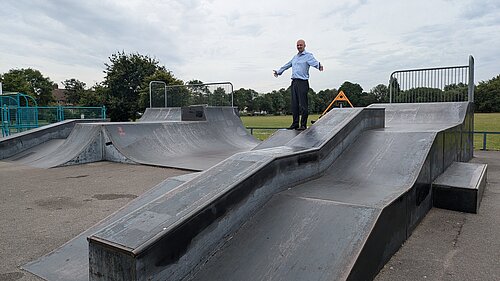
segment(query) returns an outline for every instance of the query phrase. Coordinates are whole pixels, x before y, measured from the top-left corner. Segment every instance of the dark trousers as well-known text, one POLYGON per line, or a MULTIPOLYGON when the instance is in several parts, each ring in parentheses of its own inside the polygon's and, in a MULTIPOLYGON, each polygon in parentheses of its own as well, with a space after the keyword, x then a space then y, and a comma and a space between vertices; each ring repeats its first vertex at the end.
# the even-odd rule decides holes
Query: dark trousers
POLYGON ((299 115, 301 115, 300 126, 307 127, 308 111, 308 97, 309 85, 308 80, 293 79, 291 86, 291 101, 293 120, 292 126, 299 126, 299 115))

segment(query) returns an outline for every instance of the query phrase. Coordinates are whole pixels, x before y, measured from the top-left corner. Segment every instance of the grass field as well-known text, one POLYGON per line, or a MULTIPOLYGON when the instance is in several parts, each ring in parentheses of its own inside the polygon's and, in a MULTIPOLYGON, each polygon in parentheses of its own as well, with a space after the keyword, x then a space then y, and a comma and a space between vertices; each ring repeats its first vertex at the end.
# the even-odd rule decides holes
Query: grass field
MULTIPOLYGON (((291 125, 292 116, 242 116, 242 120, 245 127, 262 128, 285 128, 291 125)), ((474 117, 475 131, 496 132, 500 132, 500 113, 476 113, 474 117)), ((500 150, 500 135, 490 135, 487 136, 487 150, 500 150)), ((272 129, 254 129, 253 134, 258 138, 262 140, 266 138, 275 131, 272 129)), ((474 145, 475 149, 481 149, 483 145, 483 134, 475 134, 474 141, 474 145)), ((308 120, 317 120, 318 115, 310 115, 308 120)))
MULTIPOLYGON (((500 113, 476 113, 474 116, 474 131, 495 132, 500 132, 500 113)), ((500 150, 500 134, 495 135, 489 134, 491 135, 487 135, 487 150, 500 150)), ((475 134, 474 139, 474 149, 482 149, 483 145, 483 134, 475 134)))

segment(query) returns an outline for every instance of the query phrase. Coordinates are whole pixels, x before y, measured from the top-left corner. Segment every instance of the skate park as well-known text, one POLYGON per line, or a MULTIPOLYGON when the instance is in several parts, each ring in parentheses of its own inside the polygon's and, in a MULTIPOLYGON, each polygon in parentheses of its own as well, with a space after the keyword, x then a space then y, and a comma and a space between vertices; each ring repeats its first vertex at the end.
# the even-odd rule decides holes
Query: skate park
MULTIPOLYGON (((279 131, 267 141, 259 142, 247 133, 233 108, 193 107, 173 109, 150 109, 138 123, 56 124, 49 135, 46 128, 3 139, 0 151, 5 169, 18 165, 34 173, 91 165, 102 165, 102 161, 123 163, 118 165, 156 169, 176 168, 177 175, 162 179, 139 192, 129 204, 102 217, 68 239, 21 264, 22 278, 43 278, 47 280, 172 280, 372 280, 436 205, 470 213, 478 212, 485 185, 497 164, 486 166, 480 162, 468 163, 475 153, 472 146, 473 118, 473 91, 466 102, 451 102, 375 104, 366 108, 334 109, 304 132, 279 131), (56 127, 63 124, 73 128, 63 130, 56 127), (448 201, 450 197, 467 199, 448 201), (465 189, 472 191, 467 194, 459 193, 465 189)), ((67 203, 62 209, 78 205, 67 203)), ((80 178, 91 179, 92 174, 80 178)))

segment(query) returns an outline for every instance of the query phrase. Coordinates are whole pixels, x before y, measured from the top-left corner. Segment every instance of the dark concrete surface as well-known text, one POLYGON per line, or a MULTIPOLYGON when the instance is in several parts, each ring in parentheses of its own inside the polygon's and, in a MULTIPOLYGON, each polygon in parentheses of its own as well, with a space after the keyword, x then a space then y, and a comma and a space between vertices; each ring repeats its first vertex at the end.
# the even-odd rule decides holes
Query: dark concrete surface
MULTIPOLYGON (((201 262, 205 260, 216 251, 224 237, 233 233, 244 223, 275 193, 287 187, 314 176, 321 170, 320 165, 329 166, 339 154, 365 130, 382 127, 384 123, 383 109, 346 109, 324 117, 313 126, 303 132, 284 146, 236 154, 207 170, 195 179, 158 198, 89 237, 90 280, 180 280, 201 262)), ((224 280, 242 280, 229 276, 224 280)), ((255 255, 265 255, 256 251, 255 255)))
POLYGON ((52 251, 114 212, 136 197, 169 177, 187 173, 187 171, 137 165, 131 165, 106 162, 98 162, 89 164, 49 169, 42 169, 17 165, 0 161, 0 241, 0 281, 29 280, 44 280, 19 268, 20 266, 52 251))
POLYGON ((430 211, 403 246, 391 259, 380 272, 375 280, 379 281, 422 280, 439 280, 446 281, 459 280, 470 281, 475 280, 488 281, 500 280, 500 151, 474 151, 474 157, 471 162, 488 164, 487 184, 478 214, 470 214, 434 208, 430 211))
MULTIPOLYGON (((168 177, 187 173, 184 171, 135 165, 131 165, 102 162, 46 170, 0 162, 0 253, 2 257, 0 264, 0 281, 19 280, 43 280, 19 268, 22 265, 52 251, 113 212, 137 196, 168 177)), ((376 278, 375 281, 411 280, 500 280, 500 152, 474 151, 475 157, 472 162, 488 164, 488 182, 478 214, 468 214, 433 208, 424 219, 404 245, 393 257, 376 278)))

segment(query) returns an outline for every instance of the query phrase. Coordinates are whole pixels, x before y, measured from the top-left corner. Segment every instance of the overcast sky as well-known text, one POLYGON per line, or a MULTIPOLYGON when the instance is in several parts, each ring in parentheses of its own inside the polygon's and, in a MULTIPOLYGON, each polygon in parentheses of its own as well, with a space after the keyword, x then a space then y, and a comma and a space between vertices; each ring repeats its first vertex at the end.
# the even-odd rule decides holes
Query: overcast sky
POLYGON ((277 79, 273 77, 272 70, 277 69, 290 60, 296 52, 296 39, 305 39, 307 48, 325 67, 324 73, 311 68, 310 87, 317 91, 328 88, 337 88, 345 81, 359 83, 366 92, 380 83, 387 84, 390 73, 397 69, 466 65, 470 54, 475 57, 476 82, 491 79, 500 73, 500 0, 326 0, 315 1, 277 0, 227 1, 217 0, 159 0, 155 1, 121 0, 52 1, 48 0, 4 0, 1 5, 0 36, 0 74, 12 69, 29 68, 39 69, 43 75, 60 84, 66 79, 75 78, 85 82, 89 87, 103 80, 104 63, 109 62, 109 56, 119 51, 142 54, 155 58, 178 78, 185 81, 196 79, 206 82, 231 81, 236 89, 251 88, 263 93, 288 87, 290 82, 290 69, 277 79))

